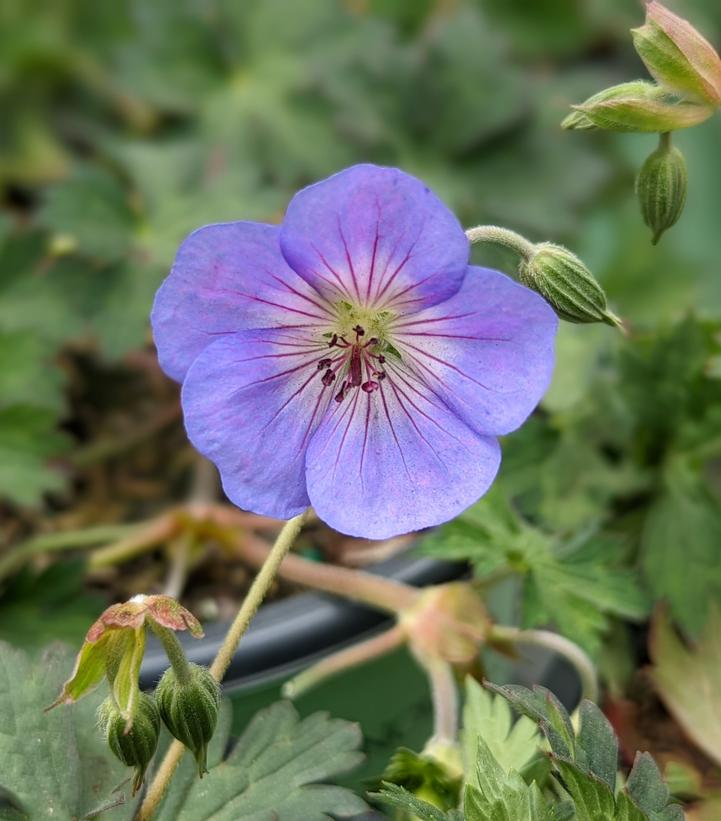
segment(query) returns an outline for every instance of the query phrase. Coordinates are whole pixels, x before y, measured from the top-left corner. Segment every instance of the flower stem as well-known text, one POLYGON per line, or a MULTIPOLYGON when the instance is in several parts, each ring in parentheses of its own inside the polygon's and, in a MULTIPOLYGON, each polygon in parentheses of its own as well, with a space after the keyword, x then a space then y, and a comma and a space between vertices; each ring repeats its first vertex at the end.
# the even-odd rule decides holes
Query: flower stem
POLYGON ((466 230, 466 235, 471 243, 488 242, 500 245, 509 249, 515 252, 525 259, 529 259, 533 255, 535 246, 518 233, 498 226, 491 226, 479 226, 472 228, 466 230))
MULTIPOLYGON (((279 575, 285 579, 302 585, 364 603, 395 615, 411 607, 416 601, 419 595, 417 590, 408 585, 381 577, 367 572, 310 561, 297 555, 289 555, 280 569, 279 575)), ((244 534, 240 537, 233 536, 233 546, 244 560, 255 566, 262 566, 269 554, 267 546, 264 541, 250 534, 244 534)))
POLYGON ((432 741, 453 742, 457 741, 458 727, 458 694, 452 668, 449 663, 437 658, 426 660, 420 659, 428 675, 430 685, 433 708, 434 723, 432 741))
MULTIPOLYGON (((231 661, 241 639, 272 583, 283 560, 286 556, 305 522, 308 510, 284 524, 244 600, 210 668, 210 672, 217 681, 221 681, 231 661)), ((149 788, 138 814, 138 821, 147 821, 152 818, 160 803, 175 770, 186 748, 181 742, 175 740, 169 748, 149 788)))
POLYGON ((180 642, 174 631, 163 626, 149 619, 150 626, 154 633, 162 644, 166 654, 175 673, 178 683, 182 685, 186 684, 190 681, 191 675, 190 667, 180 642))
POLYGON ((575 669, 579 677, 581 686, 581 697, 597 702, 599 694, 598 680, 595 668, 589 657, 578 645, 562 636, 552 632, 543 630, 524 630, 511 626, 494 625, 490 630, 488 638, 489 642, 497 641, 505 643, 535 645, 547 648, 564 657, 575 669))
POLYGON ((285 683, 282 689, 282 695, 286 698, 294 699, 329 678, 339 673, 380 657, 403 645, 406 639, 406 633, 400 625, 395 626, 365 641, 350 646, 324 658, 285 683))

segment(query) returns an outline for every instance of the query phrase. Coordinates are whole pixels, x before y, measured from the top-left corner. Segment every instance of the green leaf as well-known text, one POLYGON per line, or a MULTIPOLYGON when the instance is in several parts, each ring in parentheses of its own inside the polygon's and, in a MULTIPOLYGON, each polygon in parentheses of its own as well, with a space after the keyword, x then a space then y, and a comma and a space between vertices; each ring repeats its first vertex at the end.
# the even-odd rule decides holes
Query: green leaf
POLYGON ((495 758, 489 747, 481 737, 478 741, 478 750, 475 768, 475 784, 469 783, 466 789, 464 801, 464 813, 467 821, 541 821, 554 818, 554 813, 547 805, 536 783, 528 785, 516 771, 506 772, 495 758))
POLYGON ((394 753, 381 778, 382 783, 392 783, 409 790, 414 794, 429 798, 433 795, 433 803, 443 809, 450 809, 458 805, 462 779, 457 767, 455 772, 451 772, 449 767, 445 766, 432 754, 416 753, 409 749, 401 747, 394 753))
POLYGON ((302 720, 289 702, 280 702, 258 712, 226 759, 212 766, 207 777, 189 782, 181 777, 173 780, 158 817, 159 821, 201 821, 212 818, 216 821, 235 821, 272 817, 285 821, 302 818, 306 821, 325 821, 330 814, 343 818, 362 812, 367 808, 363 801, 345 788, 319 783, 353 768, 363 758, 358 749, 361 739, 357 725, 329 718, 326 713, 318 713, 302 720))
POLYGON ((464 815, 454 810, 446 812, 425 801, 418 798, 410 792, 395 784, 384 782, 382 790, 377 793, 370 793, 369 797, 377 801, 399 809, 405 810, 422 821, 464 821, 464 815))
POLYGON ((131 244, 134 228, 134 217, 129 207, 126 194, 111 174, 98 166, 87 166, 77 170, 72 178, 47 190, 45 202, 38 216, 39 222, 47 228, 64 237, 83 254, 103 260, 115 260, 127 252, 131 244))
POLYGON ((59 455, 66 449, 67 443, 66 437, 58 432, 56 414, 51 410, 24 405, 15 405, 0 409, 0 497, 22 505, 37 505, 45 492, 63 489, 63 476, 49 466, 50 459, 59 455))
POLYGON ((106 605, 102 596, 88 592, 84 587, 85 565, 83 560, 67 558, 62 561, 53 563, 39 572, 26 567, 12 577, 11 582, 5 585, 0 598, 0 639, 28 650, 36 650, 55 640, 62 640, 75 647, 80 644, 90 624, 94 621, 106 605))
POLYGON ((615 803, 613 794, 606 783, 589 772, 584 771, 580 766, 569 760, 555 756, 551 759, 561 777, 563 785, 573 800, 578 821, 602 821, 615 818, 615 803))
POLYGON ((537 722, 547 738, 553 751, 558 755, 571 758, 575 743, 572 725, 567 711, 553 693, 541 686, 534 686, 532 690, 518 685, 496 685, 489 682, 483 682, 487 688, 503 697, 521 714, 537 722))
POLYGON ((667 470, 665 478, 665 490, 650 509, 643 527, 641 542, 643 571, 655 596, 668 602, 673 617, 692 635, 699 635, 709 616, 711 602, 718 602, 721 598, 721 574, 718 561, 718 547, 721 542, 721 511, 702 483, 695 470, 681 461, 674 461, 667 470))
MULTIPOLYGON (((33 664, 24 652, 0 641, 0 787, 34 819, 54 818, 63 821, 85 817, 114 791, 115 786, 126 778, 126 768, 113 758, 95 727, 95 712, 102 697, 92 695, 79 704, 44 712, 60 688, 65 674, 72 663, 72 657, 66 649, 51 647, 39 662, 33 664)), ((117 809, 112 816, 120 821, 133 816, 133 802, 117 809)))
POLYGON ((677 805, 669 803, 669 789, 665 783, 658 767, 649 753, 637 753, 634 764, 624 788, 624 792, 635 806, 644 813, 650 821, 670 821, 683 820, 684 816, 682 809, 677 805))
POLYGON ((653 664, 651 675, 657 691, 668 709, 694 743, 719 765, 721 765, 721 723, 711 718, 717 714, 719 693, 721 693, 721 610, 715 604, 710 610, 709 617, 696 645, 686 646, 674 630, 668 615, 663 609, 655 616, 649 648, 653 664))
POLYGON ((599 649, 601 635, 608 627, 608 615, 618 615, 631 620, 639 620, 647 614, 648 603, 632 570, 622 566, 622 554, 616 541, 582 532, 570 540, 560 541, 524 521, 505 500, 502 488, 491 493, 456 519, 436 531, 423 542, 423 551, 439 557, 471 560, 479 579, 506 571, 520 574, 524 582, 523 619, 526 626, 545 625, 551 620, 560 631, 593 653, 599 649))
POLYGON ((577 737, 576 756, 582 766, 604 782, 611 791, 615 791, 616 774, 618 766, 618 742, 612 727, 600 709, 592 702, 584 699, 580 708, 580 727, 577 737))
POLYGON ((55 347, 36 333, 29 331, 0 332, 0 407, 5 407, 15 404, 24 404, 60 411, 65 407, 62 392, 62 375, 54 366, 55 347))
POLYGON ((476 786, 474 763, 478 754, 478 741, 481 737, 500 767, 507 772, 514 770, 520 773, 538 752, 540 739, 534 723, 527 716, 520 716, 514 723, 511 710, 506 699, 493 695, 470 677, 466 677, 464 710, 462 738, 464 766, 469 782, 476 786))

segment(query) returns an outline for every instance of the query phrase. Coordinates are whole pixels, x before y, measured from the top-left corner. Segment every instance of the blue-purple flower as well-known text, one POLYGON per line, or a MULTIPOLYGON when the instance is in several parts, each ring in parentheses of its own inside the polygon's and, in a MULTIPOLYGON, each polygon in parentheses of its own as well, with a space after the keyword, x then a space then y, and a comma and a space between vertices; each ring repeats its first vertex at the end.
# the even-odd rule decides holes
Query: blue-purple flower
POLYGON ((422 182, 396 169, 359 164, 301 191, 292 199, 281 226, 242 222, 208 225, 191 234, 180 247, 173 269, 157 294, 151 319, 162 368, 182 385, 182 401, 188 434, 195 447, 218 466, 227 496, 239 507, 270 516, 287 519, 312 505, 320 518, 343 533, 379 539, 450 520, 485 493, 497 473, 501 455, 497 437, 519 427, 538 403, 551 378, 557 317, 541 297, 498 272, 469 265, 469 243, 457 219, 422 182))

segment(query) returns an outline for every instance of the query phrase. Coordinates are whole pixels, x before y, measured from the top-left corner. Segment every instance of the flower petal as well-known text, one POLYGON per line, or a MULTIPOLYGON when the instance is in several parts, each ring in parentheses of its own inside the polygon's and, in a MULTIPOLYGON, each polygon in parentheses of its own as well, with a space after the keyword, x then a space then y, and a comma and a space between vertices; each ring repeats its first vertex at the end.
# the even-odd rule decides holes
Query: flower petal
POLYGON ((504 435, 519 427, 536 407, 550 383, 554 362, 554 343, 558 320, 553 310, 539 295, 495 270, 471 267, 459 293, 442 304, 397 321, 392 330, 394 343, 402 355, 441 400, 449 405, 479 434, 504 435))
POLYGON ((494 479, 500 462, 500 449, 495 439, 477 435, 427 389, 421 381, 400 365, 389 365, 386 378, 371 395, 357 389, 329 411, 311 440, 306 457, 306 471, 310 500, 319 517, 337 530, 351 535, 379 539, 431 526, 452 518, 483 495, 494 479))
POLYGON ((323 299, 289 268, 278 247, 278 227, 250 222, 237 222, 204 226, 193 233, 181 245, 170 273, 156 295, 151 319, 161 367, 170 376, 180 382, 197 355, 220 336, 251 328, 316 325, 325 319, 327 310, 323 299))
POLYGON ((330 352, 326 341, 301 330, 267 329, 241 332, 217 340, 197 357, 188 372, 182 391, 182 401, 189 438, 195 447, 218 466, 226 494, 238 507, 277 518, 288 518, 301 512, 309 505, 304 474, 304 455, 308 442, 334 390, 324 387, 316 364, 330 352))
POLYGON ((469 255, 468 241, 456 217, 421 181, 396 169, 365 165, 356 165, 299 192, 290 203, 281 228, 280 243, 282 251, 289 263, 308 283, 331 299, 347 299, 356 304, 416 309, 436 304, 456 293, 464 277, 469 255))

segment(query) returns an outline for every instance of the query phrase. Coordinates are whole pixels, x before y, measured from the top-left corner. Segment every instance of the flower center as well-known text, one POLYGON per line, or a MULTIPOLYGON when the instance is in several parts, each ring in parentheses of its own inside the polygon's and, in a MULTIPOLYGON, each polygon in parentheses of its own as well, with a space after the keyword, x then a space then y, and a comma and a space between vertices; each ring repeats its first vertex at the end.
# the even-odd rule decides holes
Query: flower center
POLYGON ((351 330, 351 334, 343 334, 333 333, 328 343, 332 355, 321 359, 317 365, 318 370, 323 372, 321 380, 324 386, 329 387, 339 380, 340 387, 334 398, 336 402, 341 402, 352 389, 360 387, 364 392, 370 394, 379 389, 380 383, 386 376, 383 366, 386 360, 382 352, 383 344, 378 336, 369 336, 362 325, 356 324, 351 330))

